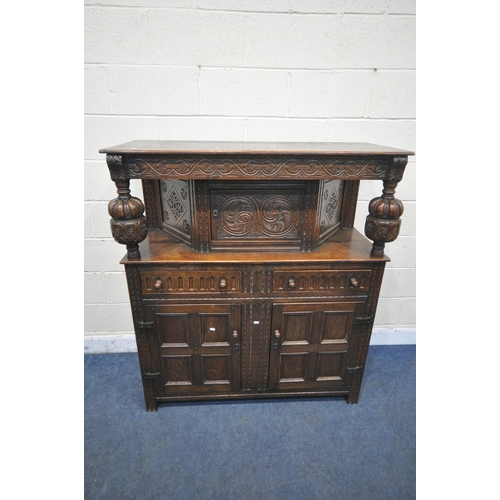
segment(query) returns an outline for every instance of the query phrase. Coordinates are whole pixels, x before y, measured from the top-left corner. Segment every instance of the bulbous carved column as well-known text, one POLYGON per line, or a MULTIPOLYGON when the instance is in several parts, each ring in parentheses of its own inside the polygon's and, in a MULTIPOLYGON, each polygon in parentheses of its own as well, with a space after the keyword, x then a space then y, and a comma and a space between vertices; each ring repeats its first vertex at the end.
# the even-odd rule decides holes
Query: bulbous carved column
POLYGON ((393 164, 389 174, 389 179, 383 182, 384 187, 381 197, 374 198, 369 205, 369 214, 366 219, 365 228, 365 235, 373 241, 371 257, 383 257, 385 244, 393 241, 398 237, 401 224, 400 216, 404 213, 404 207, 402 202, 394 197, 396 187, 398 183, 402 178, 407 161, 407 157, 397 157, 393 159, 393 164))
POLYGON ((108 211, 111 218, 110 224, 113 237, 118 242, 126 245, 128 258, 135 260, 140 259, 140 254, 138 244, 147 237, 147 230, 146 219, 144 215, 144 205, 140 199, 131 196, 129 187, 130 181, 126 177, 122 164, 121 156, 107 155, 106 159, 112 179, 115 183, 117 187, 118 197, 110 201, 108 205, 108 211))

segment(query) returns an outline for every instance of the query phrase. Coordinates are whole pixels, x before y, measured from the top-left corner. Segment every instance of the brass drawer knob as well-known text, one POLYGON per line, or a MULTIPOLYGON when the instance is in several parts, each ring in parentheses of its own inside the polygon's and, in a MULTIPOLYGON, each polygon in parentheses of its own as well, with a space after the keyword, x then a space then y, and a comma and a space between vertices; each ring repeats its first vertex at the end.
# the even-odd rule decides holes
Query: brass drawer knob
POLYGON ((281 336, 281 334, 279 330, 275 330, 274 333, 275 338, 280 338, 281 336))
POLYGON ((288 288, 293 289, 297 288, 296 287, 296 283, 294 279, 292 278, 291 277, 288 281, 288 288))
POLYGON ((239 335, 237 330, 233 330, 232 335, 232 337, 236 339, 236 337, 237 339, 239 335))
POLYGON ((160 278, 157 278, 154 284, 154 288, 157 290, 163 289, 161 288, 163 287, 162 280, 160 278))
POLYGON ((350 282, 350 287, 355 288, 357 288, 359 286, 359 282, 355 279, 357 278, 351 277, 350 282))
POLYGON ((219 283, 219 287, 222 291, 223 290, 227 289, 227 280, 225 278, 221 278, 219 283))

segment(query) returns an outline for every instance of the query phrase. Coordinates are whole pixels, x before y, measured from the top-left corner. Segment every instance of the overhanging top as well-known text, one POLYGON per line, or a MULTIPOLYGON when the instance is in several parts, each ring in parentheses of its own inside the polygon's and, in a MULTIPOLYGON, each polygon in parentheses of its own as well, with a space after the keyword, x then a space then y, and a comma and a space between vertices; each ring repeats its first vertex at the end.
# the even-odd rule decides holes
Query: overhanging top
POLYGON ((126 143, 99 150, 99 153, 114 154, 167 154, 171 153, 194 154, 235 154, 258 155, 264 154, 283 155, 289 154, 302 155, 355 155, 359 156, 380 155, 387 155, 392 156, 399 155, 406 156, 415 154, 415 152, 367 143, 315 142, 249 142, 237 141, 233 142, 207 141, 171 141, 149 140, 135 140, 126 143))

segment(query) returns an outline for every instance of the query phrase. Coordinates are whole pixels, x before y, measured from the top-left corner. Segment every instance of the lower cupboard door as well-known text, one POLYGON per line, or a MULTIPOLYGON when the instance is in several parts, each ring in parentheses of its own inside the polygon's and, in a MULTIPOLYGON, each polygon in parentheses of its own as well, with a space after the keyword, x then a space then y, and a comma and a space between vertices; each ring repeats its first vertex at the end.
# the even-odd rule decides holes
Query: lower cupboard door
POLYGON ((354 302, 344 302, 340 303, 307 303, 273 304, 269 377, 270 390, 338 390, 345 389, 344 380, 347 366, 355 354, 351 348, 355 317, 361 313, 365 304, 354 302))
POLYGON ((148 307, 148 317, 154 322, 157 339, 155 352, 151 352, 152 361, 156 364, 163 383, 161 392, 166 395, 214 394, 238 390, 240 385, 240 355, 241 305, 193 305, 169 305, 148 307))

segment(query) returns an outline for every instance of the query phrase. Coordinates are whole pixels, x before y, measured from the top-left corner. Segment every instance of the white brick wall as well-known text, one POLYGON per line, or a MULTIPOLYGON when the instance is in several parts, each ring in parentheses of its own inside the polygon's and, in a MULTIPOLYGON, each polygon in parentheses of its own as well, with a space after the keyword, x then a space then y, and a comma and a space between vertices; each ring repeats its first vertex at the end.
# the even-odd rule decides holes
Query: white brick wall
MULTIPOLYGON (((119 263, 126 250, 110 237, 107 204, 116 195, 100 148, 136 139, 207 140, 334 141, 369 142, 415 150, 415 24, 415 0, 85 0, 85 134, 84 153, 85 185, 84 209, 85 261, 85 341, 89 351, 133 349, 132 323, 123 268, 119 263)), ((413 342, 415 333, 416 161, 412 157, 396 195, 406 204, 400 238, 385 248, 392 261, 388 264, 376 318, 374 342, 413 342)), ((362 182, 355 227, 363 231, 368 201, 381 193, 381 182, 362 182)), ((142 197, 140 182, 132 181, 132 194, 142 197)))

